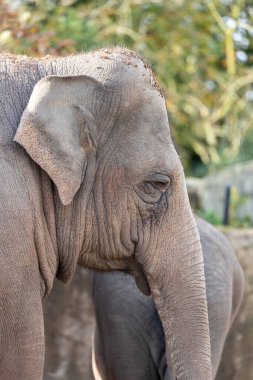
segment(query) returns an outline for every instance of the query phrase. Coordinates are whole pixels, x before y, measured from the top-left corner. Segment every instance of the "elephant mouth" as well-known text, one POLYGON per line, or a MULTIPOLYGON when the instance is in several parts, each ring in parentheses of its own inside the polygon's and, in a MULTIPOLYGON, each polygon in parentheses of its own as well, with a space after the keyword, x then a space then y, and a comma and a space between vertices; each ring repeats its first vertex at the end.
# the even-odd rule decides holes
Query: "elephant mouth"
POLYGON ((145 296, 149 296, 151 295, 151 291, 147 280, 143 271, 142 267, 138 261, 136 260, 135 256, 132 256, 128 261, 128 269, 126 272, 130 274, 130 275, 134 277, 136 284, 138 288, 145 296))
POLYGON ((147 280, 144 274, 142 275, 138 275, 140 276, 135 277, 135 281, 137 286, 142 293, 146 296, 150 296, 151 295, 151 291, 147 280))
MULTIPOLYGON (((110 262, 104 260, 103 265, 98 266, 90 265, 86 261, 85 265, 86 267, 98 272, 111 271, 117 271, 131 275, 135 280, 137 286, 140 291, 146 296, 151 296, 151 291, 148 282, 141 265, 136 258, 134 253, 132 256, 117 261, 117 266, 114 261, 112 266, 110 262)), ((82 265, 84 263, 79 263, 82 265)))

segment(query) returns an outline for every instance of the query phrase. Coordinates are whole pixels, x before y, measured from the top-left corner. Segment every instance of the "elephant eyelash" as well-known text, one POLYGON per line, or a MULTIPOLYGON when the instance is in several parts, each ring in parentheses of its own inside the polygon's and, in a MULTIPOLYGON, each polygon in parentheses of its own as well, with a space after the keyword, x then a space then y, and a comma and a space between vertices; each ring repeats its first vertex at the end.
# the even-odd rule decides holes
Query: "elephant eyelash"
POLYGON ((166 192, 169 187, 170 187, 171 182, 170 178, 169 180, 163 181, 146 181, 145 184, 146 189, 150 192, 154 192, 158 191, 162 192, 166 192))

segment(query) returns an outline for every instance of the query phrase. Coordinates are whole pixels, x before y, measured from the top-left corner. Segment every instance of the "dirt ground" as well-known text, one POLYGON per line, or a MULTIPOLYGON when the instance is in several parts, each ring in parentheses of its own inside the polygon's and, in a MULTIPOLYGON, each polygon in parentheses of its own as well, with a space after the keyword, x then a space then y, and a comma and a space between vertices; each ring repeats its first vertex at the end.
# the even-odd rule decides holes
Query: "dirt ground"
MULTIPOLYGON (((44 380, 90 380, 90 351, 94 322, 92 304, 90 296, 91 288, 89 271, 79 268, 71 284, 67 287, 56 281, 54 289, 47 301, 45 307, 46 343, 46 355, 44 380)), ((253 229, 250 230, 230 230, 225 232, 234 245, 245 274, 246 282, 246 288, 243 303, 238 316, 235 321, 227 340, 219 372, 216 380, 253 380, 253 375, 253 229)))

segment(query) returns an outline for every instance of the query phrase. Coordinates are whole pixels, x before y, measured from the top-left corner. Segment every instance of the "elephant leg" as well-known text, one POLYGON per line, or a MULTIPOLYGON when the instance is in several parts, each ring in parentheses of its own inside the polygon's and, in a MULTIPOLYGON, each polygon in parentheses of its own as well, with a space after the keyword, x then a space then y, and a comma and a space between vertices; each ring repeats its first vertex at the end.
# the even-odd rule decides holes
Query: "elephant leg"
POLYGON ((0 380, 38 380, 42 379, 44 356, 44 331, 42 306, 40 290, 37 286, 40 278, 37 272, 33 274, 27 267, 23 268, 22 267, 16 268, 14 272, 5 266, 0 277, 0 380))
POLYGON ((153 300, 144 296, 136 287, 133 279, 118 272, 112 273, 99 273, 94 275, 93 294, 94 298, 96 318, 97 324, 93 344, 93 369, 95 380, 127 380, 131 379, 140 380, 171 380, 168 375, 165 351, 165 342, 163 328, 156 309, 153 300), (115 307, 117 311, 115 314, 115 307))

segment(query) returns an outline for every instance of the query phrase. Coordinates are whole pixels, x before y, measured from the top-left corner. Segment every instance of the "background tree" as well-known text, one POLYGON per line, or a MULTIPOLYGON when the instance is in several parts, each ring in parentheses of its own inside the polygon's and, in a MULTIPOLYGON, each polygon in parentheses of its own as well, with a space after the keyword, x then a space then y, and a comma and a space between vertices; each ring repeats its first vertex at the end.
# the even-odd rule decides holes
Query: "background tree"
POLYGON ((151 1, 137 0, 110 1, 46 0, 9 2, 0 0, 0 47, 15 52, 37 55, 71 53, 116 44, 121 44, 136 50, 150 61, 163 86, 167 101, 171 122, 175 129, 176 140, 188 174, 202 175, 224 165, 253 158, 253 118, 252 114, 253 90, 253 73, 251 69, 253 61, 253 2, 241 0, 169 0, 155 0, 151 1))

